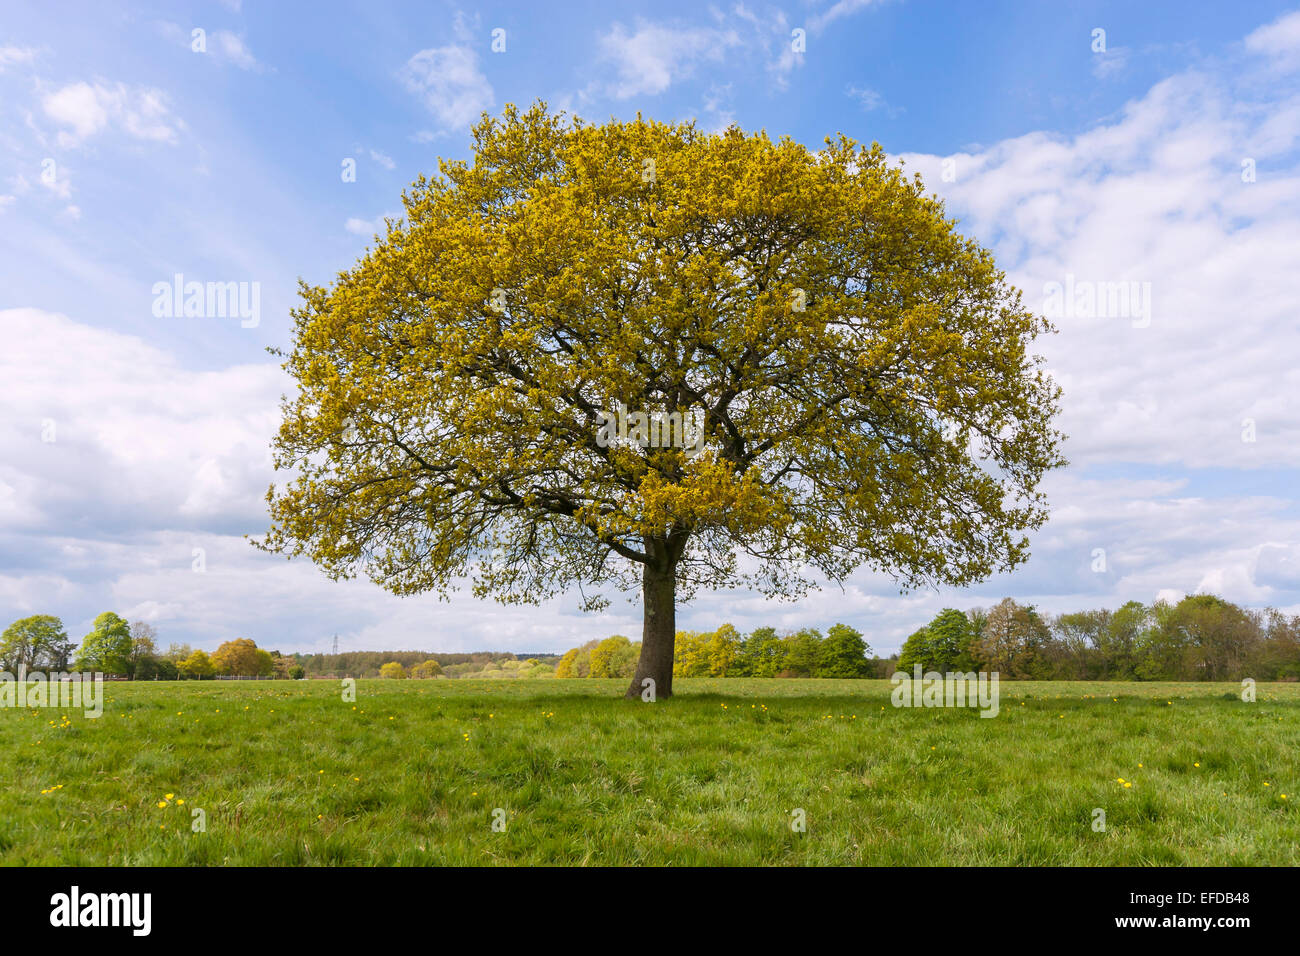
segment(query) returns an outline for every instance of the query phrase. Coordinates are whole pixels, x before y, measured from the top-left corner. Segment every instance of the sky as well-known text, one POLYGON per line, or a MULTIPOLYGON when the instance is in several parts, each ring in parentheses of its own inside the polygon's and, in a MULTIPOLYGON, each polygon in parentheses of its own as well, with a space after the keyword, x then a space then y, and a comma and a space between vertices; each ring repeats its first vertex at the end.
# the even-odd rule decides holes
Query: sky
POLYGON ((960 231, 989 248, 1030 307, 1050 315, 1060 330, 1037 345, 1063 391, 1064 467, 1045 480, 1051 513, 1022 568, 967 588, 900 592, 888 577, 862 572, 789 604, 740 590, 701 594, 677 611, 681 629, 855 626, 885 655, 943 607, 989 606, 1007 595, 1051 613, 1211 592, 1248 606, 1300 610, 1300 10, 1276 2, 942 3, 917 0, 711 3, 203 3, 9 3, 0 10, 0 621, 55 613, 78 639, 103 610, 154 624, 161 640, 208 648, 238 636, 284 652, 373 649, 559 651, 599 636, 641 633, 637 595, 597 615, 580 612, 577 590, 538 607, 501 606, 469 595, 393 597, 367 581, 332 582, 309 562, 261 554, 248 541, 266 532, 271 438, 291 382, 267 349, 288 346, 298 280, 325 284, 362 254, 411 181, 445 158, 469 158, 469 127, 483 113, 540 100, 590 121, 644 116, 787 135, 815 149, 836 133, 879 144, 944 200, 960 231), (245 309, 223 317, 185 317, 165 308, 174 279, 238 284, 245 309))

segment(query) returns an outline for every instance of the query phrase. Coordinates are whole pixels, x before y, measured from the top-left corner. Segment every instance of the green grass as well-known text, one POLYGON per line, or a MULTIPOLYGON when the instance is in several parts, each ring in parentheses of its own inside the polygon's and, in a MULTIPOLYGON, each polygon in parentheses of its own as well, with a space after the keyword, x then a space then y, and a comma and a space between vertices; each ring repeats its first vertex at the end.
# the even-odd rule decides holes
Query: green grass
POLYGON ((1002 683, 1001 716, 982 720, 974 710, 893 708, 887 681, 678 680, 678 697, 653 704, 622 701, 623 681, 361 681, 356 704, 342 702, 337 681, 108 684, 104 717, 86 720, 79 711, 0 709, 0 862, 12 865, 712 864, 1299 865, 1300 854, 1300 684, 1259 685, 1257 704, 1239 701, 1237 684, 1002 683), (206 812, 206 833, 191 832, 191 808, 206 812), (1106 833, 1092 831, 1093 808, 1106 810, 1106 833), (806 812, 806 833, 789 826, 796 807, 806 812), (495 808, 505 810, 505 832, 491 828, 495 808))

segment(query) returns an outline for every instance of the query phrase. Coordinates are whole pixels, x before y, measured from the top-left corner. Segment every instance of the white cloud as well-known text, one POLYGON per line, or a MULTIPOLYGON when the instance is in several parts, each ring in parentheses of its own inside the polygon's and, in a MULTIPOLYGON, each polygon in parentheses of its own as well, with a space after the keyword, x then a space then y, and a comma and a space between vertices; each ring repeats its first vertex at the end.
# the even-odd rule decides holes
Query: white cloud
POLYGON ((225 60, 244 70, 261 70, 261 65, 253 55, 242 37, 226 30, 217 30, 210 37, 209 52, 219 59, 225 60))
POLYGON ((900 107, 892 107, 878 91, 868 88, 861 88, 851 84, 846 90, 846 95, 857 101, 862 109, 866 112, 873 112, 877 110, 883 110, 891 119, 905 111, 900 107))
POLYGON ((640 95, 655 95, 666 91, 672 84, 692 75, 697 64, 707 61, 721 62, 727 50, 740 44, 740 38, 735 30, 703 27, 682 27, 664 26, 638 20, 635 31, 630 33, 621 23, 616 23, 598 41, 598 60, 613 67, 616 77, 605 86, 605 91, 614 98, 625 99, 640 95))
POLYGON ((494 92, 491 84, 480 69, 477 54, 469 45, 451 45, 421 50, 409 59, 402 74, 408 89, 420 96, 425 105, 443 127, 457 129, 469 126, 494 105, 494 92))
POLYGON ((110 85, 97 81, 93 84, 82 81, 69 84, 43 96, 40 102, 45 114, 57 124, 67 128, 59 132, 59 146, 74 146, 114 125, 134 138, 158 142, 175 143, 185 123, 171 113, 166 94, 159 90, 145 87, 129 87, 121 83, 110 85))
POLYGON ((1123 73, 1128 64, 1131 54, 1131 49, 1124 47, 1112 47, 1103 52, 1096 52, 1092 54, 1092 65, 1091 69, 1093 76, 1099 79, 1106 79, 1117 76, 1123 73))
POLYGON ((94 135, 108 125, 109 112, 105 102, 113 95, 102 88, 81 82, 69 85, 44 97, 43 106, 46 114, 58 123, 71 127, 77 138, 84 139, 94 135))
POLYGON ((1275 66, 1284 69, 1292 69, 1300 65, 1300 11, 1295 11, 1284 15, 1272 23, 1259 27, 1246 37, 1244 43, 1246 50, 1271 58, 1275 66))
POLYGON ((28 48, 13 46, 0 46, 0 73, 10 66, 33 63, 38 52, 36 48, 28 48))
POLYGON ((839 0, 823 11, 808 19, 808 30, 813 33, 822 33, 826 27, 837 20, 847 17, 878 3, 878 0, 839 0))
POLYGON ((144 528, 192 526, 195 519, 221 514, 224 520, 261 515, 260 497, 270 479, 269 438, 278 422, 278 397, 286 383, 276 364, 238 366, 218 372, 194 373, 179 366, 171 356, 140 339, 75 323, 63 316, 29 308, 0 310, 0 334, 9 345, 0 355, 0 377, 8 386, 0 400, 0 459, 10 464, 5 476, 13 497, 7 512, 48 517, 58 531, 86 521, 129 522, 144 528))
POLYGON ((1265 153, 1292 145, 1267 130, 1272 110, 1235 102, 1211 77, 1193 72, 1167 79, 1127 106, 1116 120, 1071 138, 1034 133, 955 157, 906 155, 907 164, 944 196, 964 231, 991 246, 1032 309, 1045 310, 1049 283, 1135 283, 1149 288, 1149 315, 1056 318, 1060 333, 1041 341, 1041 348, 1065 392, 1062 428, 1070 437, 1065 452, 1075 466, 1115 461, 1241 468, 1300 466, 1300 375, 1293 358, 1300 353, 1300 328, 1294 322, 1295 262, 1300 261, 1300 170, 1291 156, 1265 153), (1242 182, 1240 160, 1247 143, 1264 170, 1254 182, 1242 182), (952 159, 957 181, 943 182, 944 160, 952 159))
POLYGON ((346 220, 345 225, 346 231, 352 234, 369 238, 375 235, 385 235, 387 231, 386 219, 391 218, 395 219, 400 218, 401 214, 396 212, 389 212, 370 220, 357 217, 351 217, 346 220))

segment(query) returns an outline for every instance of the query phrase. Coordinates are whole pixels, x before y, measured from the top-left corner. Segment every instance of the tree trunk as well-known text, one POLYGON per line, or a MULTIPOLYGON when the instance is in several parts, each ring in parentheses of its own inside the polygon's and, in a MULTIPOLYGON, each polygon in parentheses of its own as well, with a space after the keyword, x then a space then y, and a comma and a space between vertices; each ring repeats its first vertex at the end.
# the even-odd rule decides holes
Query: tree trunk
POLYGON ((676 572, 675 566, 669 566, 667 570, 646 564, 643 574, 643 630, 640 656, 635 674, 625 697, 629 699, 641 699, 648 688, 642 682, 647 678, 654 681, 653 699, 669 698, 672 694, 672 685, 675 633, 675 594, 676 572))

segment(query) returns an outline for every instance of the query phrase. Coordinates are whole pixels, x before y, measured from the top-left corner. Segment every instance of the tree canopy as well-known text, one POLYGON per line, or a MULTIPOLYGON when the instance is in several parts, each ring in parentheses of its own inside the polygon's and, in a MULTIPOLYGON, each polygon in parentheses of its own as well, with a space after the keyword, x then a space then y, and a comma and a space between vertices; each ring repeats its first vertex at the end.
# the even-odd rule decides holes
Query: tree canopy
POLYGON ((1039 479, 1062 461, 1052 423, 1059 392, 1029 348, 1050 324, 1026 309, 987 251, 959 234, 940 203, 873 146, 837 136, 818 150, 733 127, 721 133, 643 119, 594 125, 536 107, 479 123, 470 162, 445 160, 404 195, 405 215, 329 286, 303 286, 286 365, 299 390, 285 401, 274 458, 289 480, 267 492, 272 526, 261 547, 309 557, 335 578, 363 573, 395 593, 450 590, 468 579, 479 596, 535 603, 577 584, 588 608, 604 607, 609 590, 642 590, 646 622, 631 697, 649 677, 662 697, 671 693, 675 605, 699 588, 746 586, 782 599, 800 596, 819 578, 838 582, 861 566, 890 574, 903 586, 970 583, 1026 559, 1027 533, 1046 518, 1039 479), (600 428, 615 407, 664 422, 700 421, 699 448, 656 441, 657 428, 609 443, 600 428))

